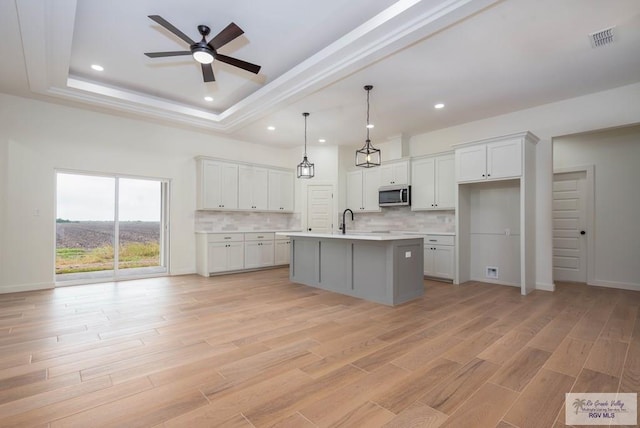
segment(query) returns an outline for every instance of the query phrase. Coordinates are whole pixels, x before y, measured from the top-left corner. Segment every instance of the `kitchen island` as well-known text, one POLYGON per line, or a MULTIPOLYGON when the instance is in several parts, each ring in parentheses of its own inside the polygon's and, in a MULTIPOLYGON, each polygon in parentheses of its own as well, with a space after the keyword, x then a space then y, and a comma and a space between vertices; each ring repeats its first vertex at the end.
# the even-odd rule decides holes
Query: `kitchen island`
POLYGON ((277 234, 289 236, 291 241, 290 281, 388 305, 397 305, 414 299, 423 295, 423 238, 409 235, 356 233, 339 234, 296 232, 283 232, 277 234))

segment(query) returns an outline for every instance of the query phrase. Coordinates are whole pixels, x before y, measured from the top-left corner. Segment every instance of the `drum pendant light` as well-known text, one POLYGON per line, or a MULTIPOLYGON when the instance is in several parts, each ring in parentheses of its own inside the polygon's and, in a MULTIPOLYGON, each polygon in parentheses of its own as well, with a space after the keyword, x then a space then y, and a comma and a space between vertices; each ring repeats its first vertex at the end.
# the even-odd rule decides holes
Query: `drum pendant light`
POLYGON ((369 131, 373 126, 369 122, 370 111, 369 98, 370 91, 374 87, 371 85, 367 85, 363 87, 367 92, 367 135, 365 145, 360 149, 356 151, 356 158, 355 162, 356 166, 367 168, 378 166, 381 164, 381 151, 373 147, 370 140, 369 131))
POLYGON ((314 177, 315 171, 314 164, 309 162, 307 158, 306 145, 307 147, 307 118, 309 115, 308 111, 302 114, 305 120, 304 137, 304 155, 303 159, 301 163, 297 165, 297 178, 309 179, 314 177))

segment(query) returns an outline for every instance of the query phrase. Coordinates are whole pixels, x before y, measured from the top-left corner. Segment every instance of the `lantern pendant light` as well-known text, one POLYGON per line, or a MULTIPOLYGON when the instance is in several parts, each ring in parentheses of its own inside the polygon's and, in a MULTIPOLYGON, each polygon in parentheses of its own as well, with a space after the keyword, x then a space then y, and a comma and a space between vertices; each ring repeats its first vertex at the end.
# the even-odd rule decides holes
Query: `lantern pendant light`
POLYGON ((305 123, 305 127, 304 136, 305 134, 304 143, 304 154, 303 161, 297 165, 297 178, 309 179, 315 176, 315 171, 314 164, 309 162, 307 158, 306 145, 307 147, 307 118, 310 114, 307 112, 303 113, 305 123))
POLYGON ((370 168, 371 167, 380 166, 381 162, 381 151, 373 147, 369 135, 369 131, 372 127, 369 122, 370 111, 369 102, 369 98, 370 90, 374 88, 372 85, 367 85, 363 87, 367 92, 367 136, 364 147, 356 151, 356 158, 355 162, 358 167, 370 168))

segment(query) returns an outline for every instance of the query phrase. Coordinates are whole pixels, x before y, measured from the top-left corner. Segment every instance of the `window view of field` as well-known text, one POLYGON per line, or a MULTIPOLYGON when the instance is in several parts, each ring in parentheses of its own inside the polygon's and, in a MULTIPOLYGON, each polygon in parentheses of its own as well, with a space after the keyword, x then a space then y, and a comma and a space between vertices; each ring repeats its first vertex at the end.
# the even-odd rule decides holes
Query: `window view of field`
MULTIPOLYGON (((56 225, 56 274, 60 274, 114 270, 114 250, 113 246, 114 222, 104 221, 72 221, 64 219, 58 219, 56 225)), ((120 221, 119 226, 120 231, 119 264, 119 269, 160 266, 160 223, 148 221, 120 221)))
POLYGON ((56 281, 95 278, 105 279, 123 276, 167 272, 163 257, 161 223, 163 182, 157 180, 141 179, 84 174, 77 174, 58 172, 57 177, 56 261, 56 281))

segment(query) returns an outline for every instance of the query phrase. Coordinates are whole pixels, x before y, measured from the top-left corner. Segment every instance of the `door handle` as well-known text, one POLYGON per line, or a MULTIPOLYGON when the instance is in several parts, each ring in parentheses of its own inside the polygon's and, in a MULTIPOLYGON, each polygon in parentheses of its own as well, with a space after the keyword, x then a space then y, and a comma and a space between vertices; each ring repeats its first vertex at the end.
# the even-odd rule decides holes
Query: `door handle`
POLYGON ((309 228, 308 227, 308 231, 311 231, 313 229, 309 228))
POLYGON ((582 230, 580 232, 581 235, 585 235, 586 233, 586 231, 582 230))

